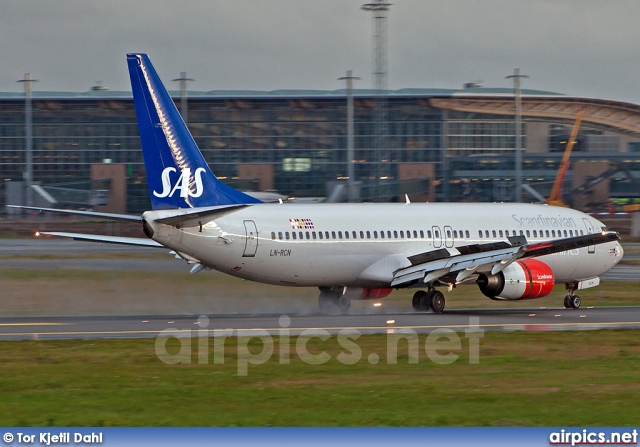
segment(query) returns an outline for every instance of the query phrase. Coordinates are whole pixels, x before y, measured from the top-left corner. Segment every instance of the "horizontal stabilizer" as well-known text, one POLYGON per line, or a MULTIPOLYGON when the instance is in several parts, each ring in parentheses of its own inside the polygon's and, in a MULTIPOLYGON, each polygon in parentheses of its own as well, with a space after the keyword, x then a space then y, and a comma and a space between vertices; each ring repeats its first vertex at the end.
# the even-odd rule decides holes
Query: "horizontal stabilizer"
POLYGON ((26 206, 6 205, 7 208, 17 209, 30 210, 63 214, 74 215, 120 221, 141 222, 142 218, 139 216, 121 214, 107 213, 88 211, 73 210, 49 208, 30 207, 26 206))
POLYGON ((75 240, 79 240, 92 242, 109 243, 135 246, 139 246, 159 248, 165 248, 160 244, 150 239, 144 238, 122 237, 78 233, 58 232, 39 232, 39 235, 61 237, 70 238, 75 240))

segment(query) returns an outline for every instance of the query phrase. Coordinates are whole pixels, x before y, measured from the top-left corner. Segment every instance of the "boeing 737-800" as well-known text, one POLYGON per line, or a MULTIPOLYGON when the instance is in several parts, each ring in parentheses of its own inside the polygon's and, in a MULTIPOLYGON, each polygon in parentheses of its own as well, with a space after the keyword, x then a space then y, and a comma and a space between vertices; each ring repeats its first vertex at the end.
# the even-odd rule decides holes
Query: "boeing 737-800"
POLYGON ((589 215, 567 208, 542 205, 511 203, 498 204, 478 203, 313 204, 307 205, 267 204, 222 183, 214 176, 146 54, 129 54, 127 58, 153 210, 137 216, 75 211, 49 210, 140 222, 148 239, 112 237, 71 233, 47 233, 77 239, 169 248, 192 265, 191 273, 211 268, 243 279, 270 284, 320 288, 319 304, 322 311, 346 311, 352 299, 382 298, 397 288, 416 288, 412 303, 416 311, 443 312, 445 305, 444 294, 437 288, 451 289, 458 284, 475 282, 486 297, 498 300, 517 300, 538 298, 550 294, 555 283, 566 284, 565 308, 578 308, 581 300, 574 291, 599 285, 599 277, 619 262, 623 255, 617 233, 607 231, 603 224, 589 215))

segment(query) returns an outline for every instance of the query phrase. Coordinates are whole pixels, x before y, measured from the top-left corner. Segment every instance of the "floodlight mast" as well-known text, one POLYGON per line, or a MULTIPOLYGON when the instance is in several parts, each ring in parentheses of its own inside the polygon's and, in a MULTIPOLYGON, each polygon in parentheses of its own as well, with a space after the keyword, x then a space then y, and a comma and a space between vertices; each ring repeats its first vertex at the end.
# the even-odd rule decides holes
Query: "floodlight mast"
POLYGON ((23 175, 25 186, 26 206, 33 206, 33 196, 32 192, 33 174, 33 149, 32 126, 32 91, 31 84, 38 81, 31 78, 31 73, 25 73, 23 79, 16 81, 16 82, 24 84, 25 98, 25 159, 26 169, 23 175))
POLYGON ((181 72, 180 77, 172 80, 172 81, 176 82, 180 82, 180 94, 181 98, 180 109, 181 115, 185 123, 188 125, 188 115, 187 92, 187 82, 196 80, 192 78, 187 78, 186 72, 181 72))
POLYGON ((520 74, 520 69, 516 68, 513 75, 507 76, 506 79, 514 79, 515 115, 515 167, 516 187, 515 202, 522 202, 522 191, 523 185, 522 176, 522 151, 521 106, 521 95, 520 78, 529 78, 529 76, 520 74))
POLYGON ((353 88, 353 80, 358 80, 361 78, 352 76, 352 70, 347 70, 346 76, 339 78, 339 80, 345 80, 347 89, 346 91, 347 95, 347 154, 348 188, 348 202, 356 202, 354 183, 355 179, 354 166, 355 159, 354 142, 354 111, 353 88))
POLYGON ((388 147, 387 100, 388 77, 387 54, 387 13, 392 5, 382 0, 378 0, 361 6, 362 10, 373 12, 373 63, 374 67, 373 74, 373 85, 376 95, 374 101, 373 119, 375 128, 374 143, 375 162, 377 167, 375 184, 377 190, 376 195, 383 200, 388 196, 382 180, 386 186, 391 176, 391 165, 392 157, 388 147))

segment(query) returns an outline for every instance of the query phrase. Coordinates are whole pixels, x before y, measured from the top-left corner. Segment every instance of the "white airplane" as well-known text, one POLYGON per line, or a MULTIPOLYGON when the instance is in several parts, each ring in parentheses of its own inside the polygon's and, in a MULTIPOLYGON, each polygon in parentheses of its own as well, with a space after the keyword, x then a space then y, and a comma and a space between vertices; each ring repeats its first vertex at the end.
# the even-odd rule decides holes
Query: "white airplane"
POLYGON ((517 300, 539 298, 551 293, 554 283, 564 283, 568 292, 564 300, 565 308, 579 308, 581 298, 574 291, 599 285, 599 277, 618 263, 624 254, 617 233, 608 231, 601 222, 579 211, 553 206, 511 203, 408 203, 380 204, 267 204, 221 183, 212 173, 146 54, 129 54, 127 57, 153 209, 138 216, 32 208, 42 210, 140 222, 148 239, 116 237, 70 233, 42 233, 84 240, 169 248, 192 265, 191 274, 209 268, 241 278, 268 284, 320 288, 319 305, 323 312, 347 311, 352 299, 373 299, 385 297, 395 288, 418 288, 411 301, 416 311, 443 312, 446 300, 438 287, 452 288, 462 283, 476 283, 483 294, 494 300, 517 300))

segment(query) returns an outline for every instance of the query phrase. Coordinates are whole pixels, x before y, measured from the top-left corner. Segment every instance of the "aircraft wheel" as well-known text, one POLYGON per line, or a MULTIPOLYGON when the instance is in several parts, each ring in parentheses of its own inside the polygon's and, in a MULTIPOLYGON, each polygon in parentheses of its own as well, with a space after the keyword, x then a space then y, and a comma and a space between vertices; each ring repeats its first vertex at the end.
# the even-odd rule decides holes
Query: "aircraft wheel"
POLYGON ((432 295, 433 295, 432 291, 424 292, 424 295, 421 296, 420 301, 420 309, 424 311, 428 311, 431 310, 431 305, 432 295))
POLYGON ((351 300, 347 297, 341 294, 336 303, 339 309, 342 313, 346 313, 349 309, 351 304, 351 300))
POLYGON ((579 296, 575 295, 573 296, 571 296, 569 302, 570 307, 574 309, 578 309, 579 308, 581 304, 581 300, 579 296))
POLYGON ((570 301, 571 297, 570 295, 566 295, 564 299, 564 307, 568 309, 569 308, 571 308, 570 301))
POLYGON ((445 307, 445 300, 444 296, 440 291, 434 290, 431 295, 431 304, 430 302, 431 310, 435 313, 442 313, 445 307))
POLYGON ((424 290, 420 290, 414 293, 412 300, 412 305, 414 310, 419 311, 424 310, 421 304, 421 301, 423 297, 428 294, 424 290))
POLYGON ((321 313, 326 314, 330 314, 333 306, 332 304, 333 300, 333 296, 329 293, 324 291, 320 293, 318 300, 318 305, 321 313))
POLYGON ((335 315, 345 313, 349 310, 351 304, 350 299, 346 297, 337 291, 324 289, 326 290, 321 290, 318 300, 319 308, 322 314, 335 315))

